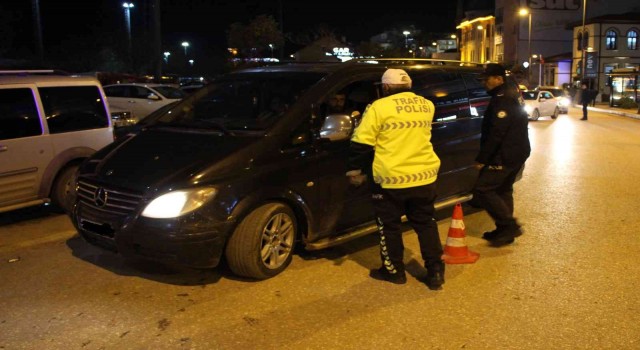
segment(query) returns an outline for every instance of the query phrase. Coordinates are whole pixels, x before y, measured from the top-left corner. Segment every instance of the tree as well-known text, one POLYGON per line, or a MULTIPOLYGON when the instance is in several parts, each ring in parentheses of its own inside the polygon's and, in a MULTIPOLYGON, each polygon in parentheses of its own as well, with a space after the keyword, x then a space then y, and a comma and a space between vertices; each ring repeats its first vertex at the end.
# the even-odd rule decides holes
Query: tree
POLYGON ((269 56, 272 49, 269 45, 276 47, 281 47, 284 43, 284 37, 282 33, 278 28, 278 24, 271 15, 260 15, 255 18, 246 26, 238 22, 231 24, 227 36, 229 46, 238 49, 240 55, 246 57, 269 56))

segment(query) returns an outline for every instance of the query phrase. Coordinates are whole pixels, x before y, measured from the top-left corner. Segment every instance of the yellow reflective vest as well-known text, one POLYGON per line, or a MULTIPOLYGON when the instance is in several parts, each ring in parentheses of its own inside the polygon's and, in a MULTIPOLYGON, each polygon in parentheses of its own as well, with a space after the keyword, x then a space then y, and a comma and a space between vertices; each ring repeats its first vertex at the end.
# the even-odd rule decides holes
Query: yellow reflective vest
POLYGON ((435 108, 432 102, 412 92, 401 92, 377 100, 368 106, 363 115, 362 121, 355 131, 351 140, 358 143, 374 146, 375 152, 373 164, 373 171, 374 181, 384 188, 406 188, 426 185, 435 182, 440 165, 440 160, 434 151, 431 142, 431 127, 435 108))

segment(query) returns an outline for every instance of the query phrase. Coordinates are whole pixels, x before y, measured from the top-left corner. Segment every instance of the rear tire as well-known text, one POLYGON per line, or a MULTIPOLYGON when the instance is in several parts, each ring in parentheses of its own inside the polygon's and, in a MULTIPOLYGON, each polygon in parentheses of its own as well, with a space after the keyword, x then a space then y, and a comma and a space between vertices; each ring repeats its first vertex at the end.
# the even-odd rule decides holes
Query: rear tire
POLYGON ((225 251, 225 256, 230 269, 237 275, 257 279, 266 279, 274 276, 285 270, 290 263, 292 259, 297 232, 297 223, 293 211, 287 206, 281 203, 268 203, 256 209, 243 219, 229 239, 225 251))
POLYGON ((552 119, 556 119, 559 116, 560 112, 558 107, 555 107, 553 114, 551 116, 552 119))
POLYGON ((79 167, 78 165, 69 165, 59 172, 52 186, 50 195, 55 211, 62 213, 70 213, 72 204, 69 194, 74 184, 72 182, 79 167))

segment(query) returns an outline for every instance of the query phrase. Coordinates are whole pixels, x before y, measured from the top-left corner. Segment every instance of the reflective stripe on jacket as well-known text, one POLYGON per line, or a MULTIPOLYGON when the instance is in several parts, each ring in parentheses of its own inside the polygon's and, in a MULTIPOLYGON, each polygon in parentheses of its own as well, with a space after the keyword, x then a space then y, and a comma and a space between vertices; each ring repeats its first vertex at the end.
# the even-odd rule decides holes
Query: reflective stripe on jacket
POLYGON ((433 150, 431 142, 431 126, 435 108, 432 102, 411 92, 401 92, 375 101, 365 109, 361 123, 356 129, 352 138, 352 142, 373 146, 375 150, 373 165, 373 171, 374 181, 384 188, 406 188, 420 186, 435 182, 440 165, 440 160, 433 150))

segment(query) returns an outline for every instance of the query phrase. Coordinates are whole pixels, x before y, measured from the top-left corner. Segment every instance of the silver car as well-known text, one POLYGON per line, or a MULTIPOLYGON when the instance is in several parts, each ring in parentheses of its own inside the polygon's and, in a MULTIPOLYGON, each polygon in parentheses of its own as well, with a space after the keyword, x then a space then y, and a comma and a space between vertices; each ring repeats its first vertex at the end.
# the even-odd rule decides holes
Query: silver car
POLYGON ((125 110, 131 111, 133 120, 138 121, 154 111, 166 105, 179 100, 186 96, 185 92, 172 86, 164 84, 150 84, 124 83, 104 86, 104 90, 110 107, 125 110))

